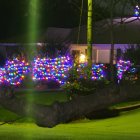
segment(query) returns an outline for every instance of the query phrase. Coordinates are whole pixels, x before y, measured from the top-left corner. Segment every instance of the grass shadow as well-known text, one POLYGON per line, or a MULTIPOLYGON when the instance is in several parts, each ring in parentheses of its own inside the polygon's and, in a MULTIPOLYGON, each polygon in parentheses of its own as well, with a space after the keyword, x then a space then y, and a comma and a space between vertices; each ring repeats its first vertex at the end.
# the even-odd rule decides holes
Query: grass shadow
POLYGON ((94 119, 104 119, 109 118, 116 117, 120 115, 120 111, 116 109, 103 109, 101 110, 100 110, 90 113, 87 115, 86 114, 86 118, 91 119, 89 120, 94 119))
POLYGON ((137 105, 132 105, 124 107, 122 107, 114 109, 104 109, 89 113, 90 114, 86 115, 86 118, 91 119, 104 119, 109 118, 116 117, 120 115, 120 113, 127 111, 129 111, 140 108, 140 104, 135 104, 137 105))

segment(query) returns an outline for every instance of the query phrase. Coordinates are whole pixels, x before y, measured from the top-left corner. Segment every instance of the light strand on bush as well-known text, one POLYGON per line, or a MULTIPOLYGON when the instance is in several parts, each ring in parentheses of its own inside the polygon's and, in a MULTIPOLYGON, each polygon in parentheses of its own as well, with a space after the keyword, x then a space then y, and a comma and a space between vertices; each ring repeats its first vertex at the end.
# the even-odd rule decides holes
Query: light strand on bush
POLYGON ((134 15, 135 17, 139 17, 140 13, 140 9, 138 5, 136 5, 134 11, 134 15))
POLYGON ((33 73, 32 79, 36 81, 47 80, 54 80, 60 83, 60 84, 64 84, 65 83, 67 78, 67 74, 70 69, 72 66, 71 60, 69 56, 60 56, 60 57, 52 59, 50 58, 40 58, 38 57, 34 59, 33 65, 33 69, 32 73, 33 73))
POLYGON ((92 65, 92 79, 95 80, 100 80, 104 78, 105 78, 105 74, 104 70, 105 68, 104 64, 100 64, 98 65, 92 65))
MULTIPOLYGON (((92 66, 91 75, 91 79, 94 80, 100 80, 104 78, 105 78, 105 72, 106 66, 103 64, 93 64, 92 66)), ((79 64, 79 67, 78 70, 80 74, 83 68, 87 66, 87 64, 85 63, 83 64, 79 64)), ((81 74, 81 78, 84 78, 85 77, 86 79, 86 75, 83 75, 81 74)))
POLYGON ((25 78, 25 74, 29 72, 30 71, 29 64, 30 63, 27 63, 24 59, 20 60, 19 58, 15 58, 11 60, 7 60, 6 64, 5 65, 6 77, 5 75, 6 79, 6 82, 11 85, 16 85, 14 86, 20 85, 24 78, 25 78))
POLYGON ((123 77, 124 72, 125 72, 130 68, 131 64, 131 63, 132 62, 128 61, 119 60, 117 63, 117 76, 118 80, 121 80, 123 77))
POLYGON ((4 84, 6 81, 6 73, 5 68, 0 68, 0 84, 4 84))

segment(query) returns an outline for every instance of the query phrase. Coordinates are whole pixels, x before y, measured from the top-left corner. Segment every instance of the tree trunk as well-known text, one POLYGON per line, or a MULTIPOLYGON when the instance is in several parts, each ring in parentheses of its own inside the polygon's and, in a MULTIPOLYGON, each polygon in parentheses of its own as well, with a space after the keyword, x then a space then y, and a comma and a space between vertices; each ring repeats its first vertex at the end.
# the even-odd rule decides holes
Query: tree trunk
POLYGON ((58 124, 62 123, 66 123, 72 120, 78 119, 79 118, 84 117, 91 113, 108 107, 114 104, 129 100, 130 99, 137 99, 140 95, 140 89, 139 84, 135 84, 135 85, 130 84, 130 85, 115 86, 115 85, 106 87, 105 89, 99 90, 94 94, 81 97, 79 97, 70 101, 62 103, 57 102, 49 106, 43 105, 39 105, 35 104, 27 105, 27 104, 24 100, 20 100, 16 98, 9 99, 4 96, 0 97, 0 105, 9 110, 18 114, 22 116, 26 116, 31 117, 35 119, 37 125, 44 127, 53 127, 58 124))
POLYGON ((88 64, 90 68, 92 65, 92 30, 93 32, 92 27, 93 29, 92 24, 92 11, 93 13, 92 8, 92 0, 88 0, 88 11, 87 26, 87 43, 88 47, 87 50, 87 54, 88 64))

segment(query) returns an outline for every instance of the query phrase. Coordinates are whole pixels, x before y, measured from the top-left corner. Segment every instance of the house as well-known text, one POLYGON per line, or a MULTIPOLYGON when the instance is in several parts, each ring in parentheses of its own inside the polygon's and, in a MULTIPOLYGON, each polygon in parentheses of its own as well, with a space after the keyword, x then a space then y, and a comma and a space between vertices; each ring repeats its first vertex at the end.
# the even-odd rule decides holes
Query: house
MULTIPOLYGON (((48 28, 47 29, 39 39, 38 42, 49 43, 56 44, 60 44, 67 45, 70 49, 70 53, 73 55, 82 55, 82 58, 86 60, 87 52, 87 27, 85 26, 81 26, 79 30, 78 26, 77 28, 56 28, 52 27, 48 28)), ((113 32, 114 34, 114 43, 115 47, 114 58, 114 63, 116 63, 117 55, 118 57, 118 51, 116 50, 120 49, 124 50, 128 45, 133 44, 140 44, 140 18, 138 17, 128 17, 124 18, 117 18, 113 20, 114 26, 113 32)), ((92 54, 93 54, 92 58, 92 62, 95 63, 109 63, 110 57, 110 50, 111 46, 110 41, 111 43, 110 36, 110 21, 111 20, 107 19, 95 23, 93 26, 93 45, 92 54)), ((19 41, 21 46, 24 46, 28 44, 23 44, 19 41)), ((14 39, 12 42, 15 43, 14 39)), ((42 43, 38 43, 36 44, 40 44, 42 43)))
MULTIPOLYGON (((58 43, 63 42, 63 44, 68 44, 70 48, 70 51, 72 55, 81 55, 79 54, 85 55, 84 59, 86 59, 87 51, 87 27, 85 26, 81 26, 79 30, 79 28, 68 29, 62 28, 54 28, 52 27, 47 29, 47 30, 44 34, 41 40, 42 40, 48 43, 52 43, 53 42, 58 43)), ((114 31, 113 29, 114 37, 115 50, 114 55, 114 63, 116 63, 118 52, 117 50, 120 49, 124 50, 128 45, 133 44, 139 44, 140 42, 140 18, 138 17, 128 17, 124 18, 118 18, 114 19, 114 31)), ((109 63, 110 57, 110 41, 111 43, 110 36, 110 21, 111 20, 107 19, 98 22, 93 25, 93 45, 92 54, 93 54, 92 58, 92 62, 95 63, 109 63)))

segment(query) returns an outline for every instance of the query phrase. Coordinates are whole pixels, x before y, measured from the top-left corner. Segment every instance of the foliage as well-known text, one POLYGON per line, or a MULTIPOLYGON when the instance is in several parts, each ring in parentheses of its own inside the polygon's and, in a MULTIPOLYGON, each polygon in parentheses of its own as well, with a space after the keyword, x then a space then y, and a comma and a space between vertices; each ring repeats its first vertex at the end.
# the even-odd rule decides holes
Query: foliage
POLYGON ((127 47, 123 55, 124 59, 129 60, 136 65, 140 65, 140 60, 139 62, 140 58, 140 45, 139 44, 135 45, 132 45, 128 46, 128 49, 127 47))
POLYGON ((140 45, 138 44, 132 44, 128 46, 125 50, 122 56, 124 60, 131 60, 129 61, 133 64, 132 65, 129 69, 129 70, 124 73, 123 83, 125 80, 126 82, 131 81, 133 83, 137 82, 140 78, 140 60, 139 62, 140 58, 140 45))
POLYGON ((67 84, 63 86, 63 89, 72 97, 76 95, 80 95, 84 96, 85 95, 92 94, 99 88, 104 88, 108 83, 108 81, 104 79, 100 80, 93 80, 89 77, 91 77, 91 71, 89 67, 88 66, 84 68, 79 71, 78 72, 78 68, 79 67, 75 66, 69 71, 68 83, 67 84))
POLYGON ((128 86, 134 84, 140 84, 140 69, 136 67, 137 68, 133 68, 128 71, 125 72, 123 78, 121 82, 121 84, 128 85, 128 86), (135 71, 131 71, 134 69, 137 69, 135 71))
POLYGON ((96 90, 100 88, 100 89, 105 87, 105 86, 107 83, 108 82, 104 80, 96 81, 89 79, 82 79, 84 78, 80 79, 71 83, 67 83, 64 87, 64 88, 69 95, 70 93, 71 98, 72 97, 76 95, 80 95, 84 96, 86 95, 95 93, 96 90))
POLYGON ((68 77, 68 81, 71 82, 73 82, 79 79, 79 78, 90 79, 91 71, 89 67, 88 66, 84 67, 81 69, 79 68, 77 64, 69 71, 68 77))

